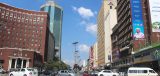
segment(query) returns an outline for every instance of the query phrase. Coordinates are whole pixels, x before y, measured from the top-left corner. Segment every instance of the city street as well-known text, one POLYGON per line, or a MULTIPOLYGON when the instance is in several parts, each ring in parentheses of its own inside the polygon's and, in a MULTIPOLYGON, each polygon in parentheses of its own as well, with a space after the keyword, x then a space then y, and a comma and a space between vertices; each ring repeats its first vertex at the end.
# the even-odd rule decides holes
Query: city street
MULTIPOLYGON (((0 74, 0 76, 8 76, 8 74, 0 74)), ((41 74, 41 75, 38 76, 50 76, 52 75, 48 75, 41 74)), ((75 75, 78 76, 83 76, 81 75, 75 75)))
POLYGON ((0 76, 8 76, 8 74, 0 74, 0 76))
POLYGON ((0 0, 0 76, 56 76, 96 76, 137 76, 160 76, 160 0, 99 0, 95 1, 91 0, 29 0, 0 0))

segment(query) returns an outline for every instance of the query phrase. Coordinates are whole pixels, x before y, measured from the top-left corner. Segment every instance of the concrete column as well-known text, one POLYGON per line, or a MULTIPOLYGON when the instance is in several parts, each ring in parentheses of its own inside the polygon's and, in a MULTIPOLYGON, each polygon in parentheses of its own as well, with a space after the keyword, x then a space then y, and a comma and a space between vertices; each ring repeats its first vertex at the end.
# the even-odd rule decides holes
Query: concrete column
POLYGON ((9 63, 8 70, 11 69, 12 61, 12 59, 9 59, 9 63))
POLYGON ((26 62, 26 67, 29 67, 29 59, 27 59, 26 62))
POLYGON ((17 59, 15 59, 15 67, 13 68, 17 68, 17 59))
POLYGON ((23 60, 22 58, 21 67, 22 69, 23 67, 23 60))

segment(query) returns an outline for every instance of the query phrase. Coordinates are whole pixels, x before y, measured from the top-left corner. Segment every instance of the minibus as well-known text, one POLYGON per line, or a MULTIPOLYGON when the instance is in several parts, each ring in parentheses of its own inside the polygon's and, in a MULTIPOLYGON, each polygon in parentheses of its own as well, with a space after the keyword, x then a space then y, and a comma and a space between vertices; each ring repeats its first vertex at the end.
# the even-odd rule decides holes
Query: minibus
POLYGON ((158 75, 153 69, 146 67, 130 67, 128 70, 127 75, 130 76, 158 76, 158 75))

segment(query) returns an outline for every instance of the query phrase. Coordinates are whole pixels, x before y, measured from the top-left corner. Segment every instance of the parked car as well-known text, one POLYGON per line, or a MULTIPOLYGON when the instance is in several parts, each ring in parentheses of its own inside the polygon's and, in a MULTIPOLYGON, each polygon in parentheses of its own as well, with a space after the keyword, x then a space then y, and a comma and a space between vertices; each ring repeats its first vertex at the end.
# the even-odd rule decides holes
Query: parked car
POLYGON ((99 72, 98 75, 99 76, 119 76, 119 74, 117 73, 115 73, 110 70, 103 70, 99 72))
POLYGON ((0 67, 0 74, 1 74, 5 73, 5 69, 4 71, 3 68, 0 67))
POLYGON ((50 70, 47 70, 43 71, 44 76, 45 75, 54 76, 58 73, 56 71, 50 70))
POLYGON ((88 72, 89 71, 84 71, 83 74, 83 76, 90 76, 88 72))
POLYGON ((91 71, 90 74, 90 76, 98 76, 99 71, 91 71))
POLYGON ((158 76, 158 75, 153 69, 146 67, 130 67, 128 70, 128 74, 127 72, 128 76, 158 76))
POLYGON ((73 71, 65 70, 61 70, 58 72, 58 76, 75 76, 75 73, 73 71))
POLYGON ((37 69, 29 68, 23 68, 16 71, 13 71, 9 73, 9 76, 38 76, 38 70, 37 69))

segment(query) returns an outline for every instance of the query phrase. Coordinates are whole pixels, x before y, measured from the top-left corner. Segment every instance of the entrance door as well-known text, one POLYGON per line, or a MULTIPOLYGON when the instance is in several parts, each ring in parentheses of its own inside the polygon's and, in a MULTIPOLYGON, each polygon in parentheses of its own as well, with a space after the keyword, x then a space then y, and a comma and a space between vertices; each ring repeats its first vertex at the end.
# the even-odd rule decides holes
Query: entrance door
POLYGON ((21 68, 22 60, 23 59, 18 58, 17 60, 17 64, 16 68, 21 68))

